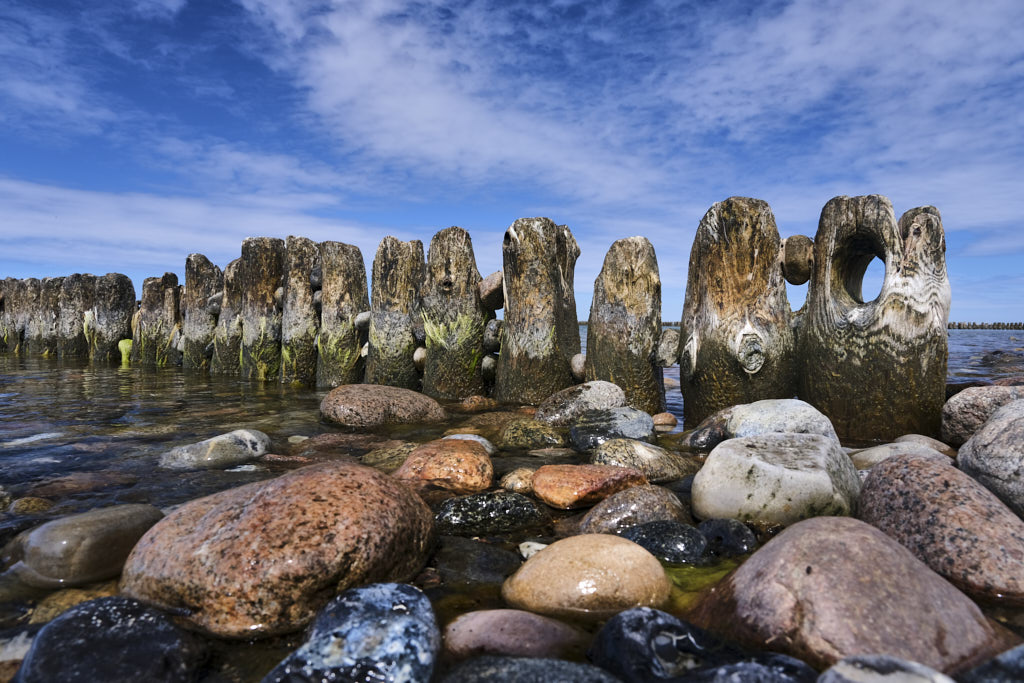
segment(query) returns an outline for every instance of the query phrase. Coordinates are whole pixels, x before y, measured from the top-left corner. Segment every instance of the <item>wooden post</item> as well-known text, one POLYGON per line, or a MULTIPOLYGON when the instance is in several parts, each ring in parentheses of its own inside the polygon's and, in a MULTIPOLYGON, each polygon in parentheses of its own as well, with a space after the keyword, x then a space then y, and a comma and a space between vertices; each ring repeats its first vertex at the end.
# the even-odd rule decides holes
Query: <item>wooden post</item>
POLYGON ((757 199, 733 197, 711 206, 699 225, 690 255, 688 279, 681 324, 679 357, 682 393, 684 398, 684 426, 692 427, 714 412, 733 405, 771 398, 791 398, 795 394, 796 368, 793 331, 790 324, 791 310, 787 298, 781 263, 781 242, 773 215, 767 203, 757 199))
POLYGON ((331 388, 344 384, 361 383, 363 379, 364 362, 361 356, 362 347, 366 342, 366 334, 356 329, 355 318, 359 313, 370 310, 364 262, 359 247, 338 242, 328 241, 320 244, 322 264, 322 293, 320 337, 318 347, 317 387, 331 388))
POLYGON ((280 380, 283 384, 315 385, 317 362, 316 339, 319 332, 319 316, 314 305, 313 272, 320 266, 320 254, 318 244, 304 237, 288 236, 286 243, 286 258, 283 299, 281 349, 282 360, 280 380))
POLYGON ((210 357, 207 352, 207 347, 213 342, 217 323, 217 315, 210 311, 208 304, 209 300, 224 288, 224 278, 222 270, 202 254, 194 253, 186 257, 185 270, 185 288, 182 300, 182 333, 184 338, 183 363, 184 368, 204 371, 210 368, 210 357))
POLYGON ((411 389, 420 389, 421 378, 412 360, 417 344, 412 329, 420 314, 420 300, 424 274, 424 257, 422 241, 416 240, 404 242, 387 235, 379 244, 372 267, 372 292, 365 377, 366 383, 381 384, 411 389))
POLYGON ((180 293, 176 274, 167 272, 161 278, 151 277, 144 280, 137 323, 133 337, 131 364, 149 367, 160 367, 177 365, 180 361, 180 354, 176 348, 177 337, 180 333, 180 293))
POLYGON ((655 250, 645 237, 632 237, 616 241, 609 250, 595 284, 587 331, 587 350, 584 371, 586 381, 601 380, 615 383, 623 389, 630 406, 651 414, 665 412, 665 400, 662 368, 656 364, 656 354, 661 334, 661 284, 655 250))
POLYGON ((240 374, 241 366, 241 318, 242 280, 240 274, 243 265, 241 257, 230 262, 224 270, 224 289, 213 341, 214 347, 211 362, 211 374, 232 376, 240 374))
POLYGON ((432 238, 428 256, 426 281, 423 294, 423 320, 426 337, 426 357, 422 390, 429 396, 445 399, 462 399, 472 395, 483 395, 485 388, 480 366, 484 355, 483 336, 488 316, 481 302, 479 287, 481 277, 477 268, 470 235, 462 228, 453 226, 440 231, 432 238))
POLYGON ((834 197, 823 208, 815 241, 814 268, 810 282, 801 338, 803 368, 800 396, 830 417, 840 438, 862 440, 890 440, 907 432, 939 436, 948 356, 946 330, 950 301, 950 288, 946 272, 944 231, 938 210, 929 206, 909 210, 897 224, 891 203, 884 196, 834 197), (876 256, 885 263, 885 276, 879 296, 871 302, 862 300, 862 279, 869 264, 876 256))
POLYGON ((502 328, 501 348, 496 371, 495 398, 506 403, 537 404, 555 392, 574 384, 570 366, 572 357, 581 351, 573 287, 574 265, 581 251, 567 226, 559 226, 547 218, 520 218, 506 231, 503 243, 503 283, 505 303, 505 322, 502 328))
POLYGON ((52 358, 57 357, 59 352, 60 314, 60 295, 63 285, 64 277, 42 279, 38 300, 30 315, 26 332, 27 348, 30 353, 52 358))
POLYGON ((282 286, 284 274, 285 244, 282 239, 265 237, 249 237, 242 242, 242 266, 240 271, 241 307, 241 375, 242 379, 269 380, 279 380, 281 369, 281 311, 275 298, 278 288, 282 286))
POLYGON ((58 299, 60 312, 58 353, 61 358, 87 358, 89 354, 89 342, 87 338, 86 313, 94 306, 96 293, 96 277, 91 274, 75 274, 65 277, 58 299))
MULTIPOLYGON (((131 320, 136 308, 135 292, 133 283, 125 274, 109 273, 96 279, 96 293, 93 306, 88 313, 90 317, 88 338, 89 342, 89 354, 91 362, 104 364, 121 362, 121 353, 118 345, 123 339, 132 339, 131 320)), ((46 297, 47 284, 44 279, 44 300, 46 297)))

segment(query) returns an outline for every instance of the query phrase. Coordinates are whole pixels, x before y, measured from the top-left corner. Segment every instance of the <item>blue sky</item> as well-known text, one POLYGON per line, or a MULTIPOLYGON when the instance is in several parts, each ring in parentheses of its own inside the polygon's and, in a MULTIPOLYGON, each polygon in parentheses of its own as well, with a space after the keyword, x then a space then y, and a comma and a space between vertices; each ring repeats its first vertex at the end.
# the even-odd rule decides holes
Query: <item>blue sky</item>
POLYGON ((663 318, 676 321, 681 314, 689 252, 696 226, 712 203, 737 194, 768 200, 782 234, 814 234, 821 207, 835 195, 886 194, 900 212, 931 203, 944 215, 954 320, 1024 320, 1024 3, 879 0, 764 2, 526 2, 511 0, 449 2, 252 0, 124 0, 65 2, 5 0, 0 13, 0 278, 123 271, 136 282, 169 269, 182 276, 187 253, 202 252, 222 266, 235 257, 244 236, 295 234, 358 244, 369 266, 382 236, 424 240, 451 224, 470 230, 482 275, 500 269, 502 232, 518 217, 544 215, 571 227, 583 251, 575 271, 579 314, 585 319, 595 278, 609 245, 619 237, 646 235, 656 247, 663 284, 663 318))

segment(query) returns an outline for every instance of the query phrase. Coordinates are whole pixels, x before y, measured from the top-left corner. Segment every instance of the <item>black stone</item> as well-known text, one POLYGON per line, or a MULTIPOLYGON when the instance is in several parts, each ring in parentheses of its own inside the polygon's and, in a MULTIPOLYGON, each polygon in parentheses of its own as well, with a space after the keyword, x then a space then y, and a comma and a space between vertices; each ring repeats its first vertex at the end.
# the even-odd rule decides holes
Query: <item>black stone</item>
POLYGON ((76 605, 53 620, 40 630, 13 680, 18 683, 42 682, 149 681, 176 682, 194 681, 206 654, 205 644, 196 637, 174 624, 166 614, 129 598, 115 596, 102 598, 76 605))
POLYGON ((467 536, 496 535, 540 527, 550 523, 550 516, 531 499, 523 495, 507 491, 495 491, 445 500, 440 506, 435 516, 435 523, 438 533, 448 535, 467 536))
POLYGON ((442 536, 431 563, 436 568, 445 584, 500 584, 521 566, 522 558, 515 552, 484 542, 456 536, 442 536))
POLYGON ((955 679, 961 683, 1005 683, 1018 682, 1024 680, 1024 645, 1020 645, 1003 653, 996 657, 978 666, 958 675, 955 679))
POLYGON ((586 664, 554 659, 495 656, 485 656, 469 660, 461 664, 441 679, 442 683, 489 683, 500 680, 504 683, 615 683, 620 680, 600 668, 586 664))
POLYGON ((747 526, 738 520, 732 519, 710 519, 702 522, 697 527, 707 541, 709 553, 721 557, 733 557, 745 555, 752 552, 759 546, 755 535, 747 526))
POLYGON ((610 439, 623 438, 634 439, 654 443, 655 435, 652 417, 643 411, 627 407, 586 411, 580 416, 570 429, 570 436, 573 448, 579 451, 587 451, 610 439))
POLYGON ((309 639, 264 678, 263 683, 290 683, 330 681, 376 681, 393 680, 428 681, 431 677, 436 656, 440 648, 441 637, 430 602, 420 590, 410 585, 392 583, 372 585, 344 592, 329 603, 318 615, 311 629, 309 639))
POLYGON ((707 540, 697 528, 680 522, 665 520, 659 520, 631 527, 621 532, 621 536, 640 545, 660 560, 672 564, 706 564, 709 559, 707 540))

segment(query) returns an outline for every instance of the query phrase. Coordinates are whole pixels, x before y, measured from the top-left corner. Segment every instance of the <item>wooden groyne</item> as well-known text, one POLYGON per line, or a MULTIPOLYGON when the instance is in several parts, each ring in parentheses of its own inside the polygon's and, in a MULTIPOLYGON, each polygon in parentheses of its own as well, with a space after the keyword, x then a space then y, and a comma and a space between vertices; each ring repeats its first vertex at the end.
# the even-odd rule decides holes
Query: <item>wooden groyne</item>
POLYGON ((0 352, 152 367, 180 365, 186 371, 325 388, 364 382, 413 388, 446 400, 486 394, 506 403, 537 403, 556 391, 587 378, 619 382, 632 404, 649 412, 665 409, 662 368, 679 363, 687 427, 725 406, 768 398, 802 397, 830 416, 842 437, 878 439, 910 432, 936 434, 944 392, 947 352, 945 329, 1024 329, 1024 323, 947 323, 950 300, 941 217, 933 206, 909 210, 898 220, 885 196, 837 197, 824 207, 815 239, 798 235, 781 240, 771 210, 764 201, 735 197, 713 205, 701 222, 693 244, 682 320, 661 321, 661 283, 654 248, 641 236, 613 243, 596 282, 589 318, 588 355, 581 355, 573 281, 579 247, 569 228, 545 218, 518 219, 504 234, 502 271, 480 277, 470 237, 462 228, 449 227, 435 234, 425 257, 422 242, 384 237, 373 260, 370 284, 361 250, 352 245, 296 238, 246 238, 239 257, 221 269, 199 253, 187 256, 183 285, 172 272, 145 280, 137 302, 129 278, 117 274, 0 280, 0 352), (877 256, 887 264, 880 296, 863 302, 861 284, 868 263, 877 256), (785 283, 809 283, 806 306, 794 313, 786 297, 785 283))

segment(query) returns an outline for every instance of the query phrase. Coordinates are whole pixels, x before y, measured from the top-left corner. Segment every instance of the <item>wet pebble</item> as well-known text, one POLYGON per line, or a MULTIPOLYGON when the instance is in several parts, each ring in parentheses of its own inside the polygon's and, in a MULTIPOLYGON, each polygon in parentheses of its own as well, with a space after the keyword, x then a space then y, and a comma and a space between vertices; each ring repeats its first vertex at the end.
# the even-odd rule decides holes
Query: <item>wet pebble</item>
POLYGON ((579 629, 557 620, 521 610, 507 609, 471 611, 458 617, 446 627, 444 634, 445 649, 453 658, 461 659, 481 655, 505 655, 525 657, 578 657, 584 650, 591 637, 579 629))
POLYGON ((610 496, 601 501, 586 513, 580 524, 580 533, 618 533, 626 528, 649 522, 664 520, 691 524, 693 521, 688 511, 675 494, 663 487, 651 485, 638 485, 626 489, 610 496))
POLYGON ((574 421, 570 430, 570 437, 573 448, 579 451, 588 451, 609 440, 622 438, 653 442, 655 437, 653 420, 650 415, 640 410, 628 407, 621 407, 608 409, 587 411, 574 421))
POLYGON ((931 448, 950 458, 956 458, 958 450, 937 439, 927 436, 919 434, 907 434, 896 438, 893 443, 917 443, 931 448))
POLYGON ((330 422, 350 427, 367 428, 393 424, 428 423, 443 421, 446 417, 445 411, 437 401, 417 391, 383 385, 354 384, 340 386, 330 391, 322 400, 320 408, 323 418, 330 422))
POLYGON ((822 673, 816 683, 882 683, 898 681, 908 683, 954 683, 950 677, 921 664, 886 655, 855 655, 841 660, 822 673))
POLYGON ((617 492, 630 487, 648 483, 642 474, 635 469, 604 465, 545 465, 534 472, 532 482, 534 494, 545 503, 555 508, 566 509, 591 506, 617 492))
POLYGON ((491 486, 493 478, 493 465, 483 445, 474 441, 441 439, 426 443, 412 450, 404 462, 392 475, 397 479, 407 482, 419 490, 441 489, 459 495, 484 491, 491 486))
POLYGON ((531 499, 523 495, 506 491, 494 491, 446 500, 441 503, 435 516, 435 525, 438 533, 448 535, 475 536, 505 534, 550 524, 550 515, 531 499))
POLYGON ((53 520, 31 530, 20 538, 21 558, 11 569, 25 583, 37 587, 50 588, 78 586, 115 577, 119 574, 131 550, 144 533, 163 517, 160 510, 150 505, 130 504, 102 508, 53 520))
POLYGON ((441 438, 445 439, 449 439, 475 441, 484 447, 489 456, 493 456, 497 454, 498 450, 493 443, 481 435, 469 433, 457 433, 453 434, 448 434, 441 438))
POLYGON ((559 540, 529 558, 518 571, 503 584, 502 596, 510 606, 550 616, 592 620, 605 619, 622 610, 637 606, 661 606, 669 597, 669 583, 661 565, 656 558, 637 544, 617 536, 602 534, 584 534, 559 540))
POLYGON ((271 439, 264 433, 256 430, 240 429, 195 443, 173 448, 161 455, 159 462, 160 467, 170 469, 186 469, 221 468, 239 464, 258 458, 268 452, 271 439))
POLYGON ((567 442, 564 431, 550 424, 535 419, 519 418, 509 421, 502 429, 499 440, 502 449, 513 450, 526 450, 565 446, 567 442))
POLYGON ((626 405, 626 399, 624 391, 614 383, 600 380, 595 380, 566 388, 551 395, 538 406, 535 416, 536 419, 555 425, 569 426, 587 411, 622 407, 626 405))
POLYGON ((401 467, 411 452, 417 448, 419 444, 408 442, 402 442, 397 445, 379 448, 373 450, 360 457, 359 461, 363 464, 374 468, 387 474, 391 474, 401 467))
POLYGON ((670 431, 678 425, 678 420, 674 414, 668 412, 664 412, 653 415, 652 418, 656 431, 670 431))
POLYGON ((709 562, 708 547, 707 541, 696 527, 675 521, 660 520, 629 527, 621 532, 621 536, 638 544, 661 561, 671 564, 682 564, 701 565, 709 562))
POLYGON ((499 485, 504 489, 511 492, 527 495, 533 492, 532 480, 535 469, 521 467, 512 470, 504 475, 501 479, 499 485))
POLYGON ((634 439, 610 439, 600 444, 591 451, 590 462, 594 464, 611 465, 632 468, 641 471, 650 482, 658 483, 678 480, 686 476, 696 474, 702 465, 694 458, 687 458, 654 445, 634 439))
POLYGON ((709 553, 719 557, 737 557, 748 554, 756 550, 759 545, 756 537, 752 530, 737 519, 709 519, 701 522, 697 527, 707 540, 709 553))
POLYGON ((406 584, 386 583, 348 590, 332 600, 317 616, 306 642, 265 677, 263 683, 298 683, 302 682, 384 680, 400 683, 414 683, 430 680, 441 640, 434 613, 429 600, 419 589, 406 584))
POLYGON ((47 499, 36 497, 22 497, 14 500, 8 505, 8 512, 15 515, 28 515, 44 513, 50 510, 54 505, 53 501, 47 499))
POLYGON ((599 668, 592 665, 549 658, 510 657, 498 656, 483 656, 468 660, 456 667, 441 679, 441 683, 490 683, 494 681, 506 681, 518 683, 618 683, 618 679, 599 668))
POLYGON ((36 636, 14 681, 21 683, 62 681, 88 683, 99 681, 146 681, 187 682, 194 681, 205 657, 205 645, 196 637, 177 626, 162 612, 126 597, 107 597, 76 605, 43 627, 36 636))

